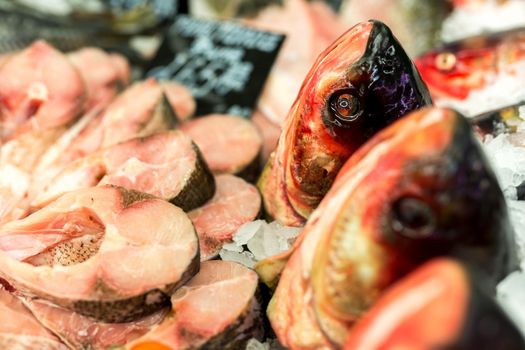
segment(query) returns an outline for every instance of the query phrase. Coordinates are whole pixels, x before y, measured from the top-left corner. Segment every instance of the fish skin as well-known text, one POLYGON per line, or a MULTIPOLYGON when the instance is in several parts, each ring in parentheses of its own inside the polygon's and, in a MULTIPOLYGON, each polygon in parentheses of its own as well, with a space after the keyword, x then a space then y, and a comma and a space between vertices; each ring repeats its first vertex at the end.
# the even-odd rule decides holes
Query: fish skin
POLYGON ((437 258, 426 263, 396 283, 386 291, 368 313, 351 329, 342 350, 416 349, 501 349, 512 350, 525 349, 525 340, 511 320, 492 298, 491 291, 487 289, 483 274, 469 266, 453 259, 437 258), (487 332, 483 324, 491 324, 491 331, 487 332))
POLYGON ((512 65, 525 59, 525 29, 521 28, 498 33, 486 35, 479 35, 449 43, 418 56, 414 61, 433 98, 437 101, 443 98, 449 98, 461 100, 466 100, 472 91, 480 89, 492 83, 498 74, 507 70, 512 70, 512 65))
POLYGON ((466 119, 451 110, 433 108, 415 112, 382 131, 350 158, 340 172, 331 190, 308 221, 286 266, 267 311, 272 326, 282 344, 292 349, 334 348, 334 344, 342 345, 348 329, 377 299, 384 289, 424 261, 435 256, 450 255, 470 262, 484 270, 488 274, 493 285, 516 267, 516 257, 512 243, 513 235, 503 194, 466 119), (418 205, 430 211, 429 218, 418 232, 402 225, 398 207, 406 198, 419 200, 418 205), (482 201, 483 205, 471 205, 482 201))
POLYGON ((431 103, 430 96, 416 69, 391 32, 382 22, 371 21, 356 25, 343 35, 320 55, 303 83, 301 90, 283 126, 283 130, 276 151, 271 156, 257 184, 262 193, 266 212, 282 224, 290 226, 301 226, 329 189, 340 168, 352 153, 379 130, 411 111, 431 103), (357 118, 352 121, 343 120, 335 115, 330 106, 335 97, 347 92, 359 101, 350 105, 357 108, 357 118))

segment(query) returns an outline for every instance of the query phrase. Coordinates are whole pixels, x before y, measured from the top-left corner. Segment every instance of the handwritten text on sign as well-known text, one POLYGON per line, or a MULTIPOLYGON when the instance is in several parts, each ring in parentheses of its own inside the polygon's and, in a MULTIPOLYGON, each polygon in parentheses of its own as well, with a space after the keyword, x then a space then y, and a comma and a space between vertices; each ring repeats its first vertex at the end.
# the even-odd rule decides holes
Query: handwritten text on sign
POLYGON ((220 113, 240 114, 249 117, 260 93, 283 40, 283 35, 259 31, 230 22, 217 22, 198 19, 180 15, 170 29, 168 36, 155 58, 153 68, 149 70, 148 75, 163 79, 175 80, 190 88, 198 103, 197 114, 220 113))

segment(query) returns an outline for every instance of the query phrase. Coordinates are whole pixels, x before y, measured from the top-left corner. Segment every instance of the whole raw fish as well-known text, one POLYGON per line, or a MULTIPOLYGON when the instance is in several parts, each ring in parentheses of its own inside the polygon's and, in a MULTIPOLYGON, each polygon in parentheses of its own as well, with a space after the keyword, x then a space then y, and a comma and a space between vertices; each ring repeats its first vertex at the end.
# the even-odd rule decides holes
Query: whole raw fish
POLYGON ((379 130, 406 114, 431 102, 428 92, 414 66, 387 26, 377 20, 355 25, 321 54, 303 83, 301 90, 285 121, 277 149, 268 162, 258 184, 263 196, 266 212, 284 225, 302 225, 329 189, 340 168, 352 153, 379 130))
POLYGON ((525 79, 525 29, 517 29, 510 31, 488 35, 480 35, 447 44, 432 50, 415 59, 415 63, 430 91, 432 97, 438 106, 453 106, 469 116, 482 113, 492 109, 520 102, 525 98, 525 91, 522 84, 525 79))
POLYGON ((332 349, 334 344, 343 345, 348 329, 359 317, 369 309, 388 286, 426 260, 435 256, 450 255, 463 259, 482 269, 488 274, 493 285, 514 268, 515 254, 512 242, 513 237, 502 192, 466 119, 451 110, 428 108, 411 114, 378 134, 349 160, 341 171, 332 188, 319 207, 310 218, 284 271, 268 309, 268 314, 273 328, 282 344, 292 349, 332 349))

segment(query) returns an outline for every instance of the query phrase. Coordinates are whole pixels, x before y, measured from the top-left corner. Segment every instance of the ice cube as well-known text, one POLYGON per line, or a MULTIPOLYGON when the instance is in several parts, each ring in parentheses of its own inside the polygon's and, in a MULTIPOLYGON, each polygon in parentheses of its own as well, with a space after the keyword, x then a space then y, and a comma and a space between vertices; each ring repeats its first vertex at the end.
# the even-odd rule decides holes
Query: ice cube
POLYGON ((264 259, 268 256, 265 251, 264 241, 267 229, 266 228, 266 223, 260 227, 263 229, 258 230, 255 234, 247 243, 247 247, 254 256, 257 261, 264 259))
POLYGON ((521 271, 516 271, 511 274, 501 282, 499 284, 497 288, 497 299, 503 308, 514 321, 524 335, 525 333, 525 312, 523 312, 523 305, 525 305, 525 274, 521 271))
POLYGON ((518 256, 522 261, 525 257, 525 201, 508 200, 507 205, 509 209, 509 214, 511 223, 514 230, 515 236, 516 244, 518 248, 518 256))
POLYGON ((241 252, 243 251, 243 247, 238 245, 235 243, 227 243, 222 246, 222 249, 234 252, 241 252))
POLYGON ((260 230, 262 229, 262 225, 265 224, 265 220, 255 220, 255 221, 245 223, 245 224, 241 225, 237 231, 233 236, 233 241, 239 246, 246 245, 249 240, 260 230))
POLYGON ((268 343, 262 343, 257 340, 258 339, 253 338, 248 341, 248 342, 245 349, 248 350, 270 350, 270 347, 268 343))
POLYGON ((500 134, 494 138, 488 137, 483 144, 485 152, 489 161, 492 165, 504 193, 509 199, 516 199, 516 192, 515 188, 525 181, 525 147, 517 146, 511 142, 509 134, 500 134))
MULTIPOLYGON (((283 251, 283 243, 287 244, 287 240, 282 237, 274 230, 273 230, 267 225, 268 229, 264 231, 263 238, 263 243, 265 258, 279 254, 283 251)), ((285 244, 284 250, 288 249, 285 244)))
POLYGON ((303 229, 300 227, 292 227, 284 226, 280 224, 276 221, 272 221, 274 222, 269 223, 270 228, 276 232, 278 234, 283 237, 287 239, 295 239, 301 231, 303 229))
POLYGON ((252 253, 248 252, 238 252, 230 251, 222 249, 219 254, 221 259, 227 261, 231 261, 239 263, 247 267, 252 268, 253 268, 256 262, 252 253))

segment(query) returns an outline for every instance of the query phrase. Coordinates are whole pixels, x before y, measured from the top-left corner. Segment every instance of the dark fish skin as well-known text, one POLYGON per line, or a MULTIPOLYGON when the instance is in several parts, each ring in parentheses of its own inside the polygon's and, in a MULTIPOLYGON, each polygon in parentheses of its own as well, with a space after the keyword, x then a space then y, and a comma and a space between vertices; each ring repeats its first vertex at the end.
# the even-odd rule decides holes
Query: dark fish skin
POLYGON ((371 21, 354 26, 321 54, 306 78, 284 125, 277 149, 268 162, 258 184, 264 198, 265 209, 269 216, 286 225, 299 226, 303 224, 330 188, 342 165, 357 149, 377 132, 409 112, 432 103, 430 95, 414 65, 388 27, 379 21, 371 21))
POLYGON ((477 350, 499 349, 504 350, 518 350, 525 349, 525 339, 511 320, 493 299, 491 290, 486 281, 486 276, 473 266, 451 259, 440 258, 429 261, 396 283, 386 291, 368 313, 360 319, 350 331, 343 350, 368 350, 391 349, 405 346, 412 349, 477 350), (388 313, 390 317, 388 327, 377 328, 387 317, 388 313))

